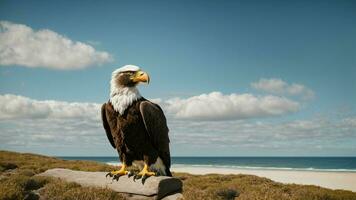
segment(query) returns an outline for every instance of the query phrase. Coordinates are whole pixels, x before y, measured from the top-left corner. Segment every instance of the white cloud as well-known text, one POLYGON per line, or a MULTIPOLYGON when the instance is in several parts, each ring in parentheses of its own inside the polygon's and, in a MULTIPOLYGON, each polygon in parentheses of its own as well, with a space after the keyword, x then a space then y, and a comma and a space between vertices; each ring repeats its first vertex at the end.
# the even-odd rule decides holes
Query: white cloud
POLYGON ((28 67, 42 67, 56 69, 80 69, 91 65, 100 64, 111 61, 112 59, 111 55, 107 52, 95 50, 92 46, 84 43, 72 40, 51 30, 43 29, 35 31, 32 28, 22 24, 16 24, 5 21, 0 21, 0 65, 18 65, 28 67))
POLYGON ((257 82, 251 83, 251 85, 253 88, 269 92, 274 93, 281 93, 285 92, 285 88, 286 88, 288 84, 282 80, 280 79, 266 79, 262 78, 257 82))
POLYGON ((0 95, 0 119, 15 119, 22 118, 20 119, 47 118, 55 119, 58 118, 80 118, 99 119, 100 104, 92 103, 85 103, 57 101, 50 100, 42 101, 34 100, 26 97, 8 94, 4 95, 0 95))
POLYGON ((210 92, 212 93, 190 97, 186 99, 175 98, 167 100, 163 105, 166 110, 170 113, 173 113, 177 118, 203 120, 216 120, 237 119, 254 118, 258 117, 275 116, 298 111, 300 107, 299 103, 283 97, 273 96, 270 95, 266 96, 255 96, 251 94, 236 94, 224 95, 219 92, 210 92))
POLYGON ((91 152, 91 155, 99 155, 104 151, 107 156, 113 149, 108 145, 105 133, 101 123, 100 112, 101 104, 81 102, 71 102, 48 100, 40 101, 17 95, 5 94, 7 95, 0 95, 0 146, 5 149, 19 151, 35 151, 40 148, 37 152, 42 153, 60 155, 88 155, 86 152, 96 147, 96 151, 91 152))
POLYGON ((297 96, 301 96, 304 99, 310 99, 314 98, 314 93, 311 89, 301 84, 292 83, 294 84, 289 84, 282 80, 273 78, 271 79, 266 79, 262 78, 257 82, 251 83, 251 86, 256 89, 260 90, 274 94, 285 95, 297 96))

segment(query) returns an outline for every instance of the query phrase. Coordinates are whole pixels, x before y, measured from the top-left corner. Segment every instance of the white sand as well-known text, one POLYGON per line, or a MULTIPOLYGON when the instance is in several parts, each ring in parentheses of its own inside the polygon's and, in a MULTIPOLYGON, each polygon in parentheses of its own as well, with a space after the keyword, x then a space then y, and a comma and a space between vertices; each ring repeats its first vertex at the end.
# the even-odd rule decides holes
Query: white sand
POLYGON ((339 189, 350 190, 356 192, 356 173, 350 172, 328 172, 306 171, 300 171, 278 170, 260 170, 238 169, 217 168, 199 167, 174 167, 173 165, 172 171, 177 172, 186 172, 192 174, 208 174, 212 173, 219 174, 246 174, 259 176, 268 178, 275 181, 283 183, 291 183, 309 185, 315 185, 327 188, 334 189, 339 189))

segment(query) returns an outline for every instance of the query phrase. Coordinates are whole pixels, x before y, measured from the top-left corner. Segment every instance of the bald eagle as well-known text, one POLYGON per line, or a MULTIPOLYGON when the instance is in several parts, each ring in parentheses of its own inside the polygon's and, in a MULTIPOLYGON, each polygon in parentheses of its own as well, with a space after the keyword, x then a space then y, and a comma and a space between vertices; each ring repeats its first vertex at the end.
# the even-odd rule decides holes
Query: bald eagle
POLYGON ((110 100, 102 105, 101 112, 102 122, 108 139, 113 148, 117 150, 122 165, 120 170, 110 172, 107 176, 113 177, 117 179, 121 176, 128 174, 131 175, 133 174, 125 169, 135 163, 139 167, 141 171, 135 175, 134 179, 142 177, 143 180, 150 176, 157 175, 172 176, 170 171, 171 161, 170 155, 168 129, 165 116, 160 106, 142 97, 136 87, 141 82, 145 82, 149 83, 149 77, 147 73, 141 71, 139 67, 132 65, 127 65, 114 71, 111 78, 110 96, 110 100))

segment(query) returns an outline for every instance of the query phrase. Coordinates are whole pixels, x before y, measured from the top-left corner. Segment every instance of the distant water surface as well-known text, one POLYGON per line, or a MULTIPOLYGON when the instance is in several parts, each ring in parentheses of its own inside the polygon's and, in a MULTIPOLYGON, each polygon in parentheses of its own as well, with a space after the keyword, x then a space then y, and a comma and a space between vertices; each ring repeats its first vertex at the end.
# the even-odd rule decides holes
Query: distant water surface
MULTIPOLYGON (((313 171, 329 171, 352 172, 356 172, 356 157, 172 157, 173 167, 177 168, 182 167, 213 167, 235 169, 257 169, 280 170, 290 170, 313 171)), ((67 160, 87 160, 100 162, 113 165, 119 165, 118 157, 58 157, 67 160)))

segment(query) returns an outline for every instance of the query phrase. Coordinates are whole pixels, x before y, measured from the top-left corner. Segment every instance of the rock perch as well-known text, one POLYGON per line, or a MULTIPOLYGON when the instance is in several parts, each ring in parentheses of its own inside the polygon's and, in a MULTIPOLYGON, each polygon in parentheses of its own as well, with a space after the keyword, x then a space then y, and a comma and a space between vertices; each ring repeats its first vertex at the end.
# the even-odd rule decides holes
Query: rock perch
POLYGON ((50 169, 38 175, 41 176, 45 176, 56 177, 69 182, 74 182, 84 186, 99 187, 104 188, 108 188, 120 193, 124 193, 128 198, 137 199, 165 199, 170 200, 181 199, 183 198, 181 193, 182 189, 182 181, 176 178, 162 176, 158 177, 149 177, 143 185, 141 179, 134 181, 133 177, 123 176, 117 181, 105 176, 108 172, 92 172, 76 171, 68 169, 56 168, 54 169, 50 169))

